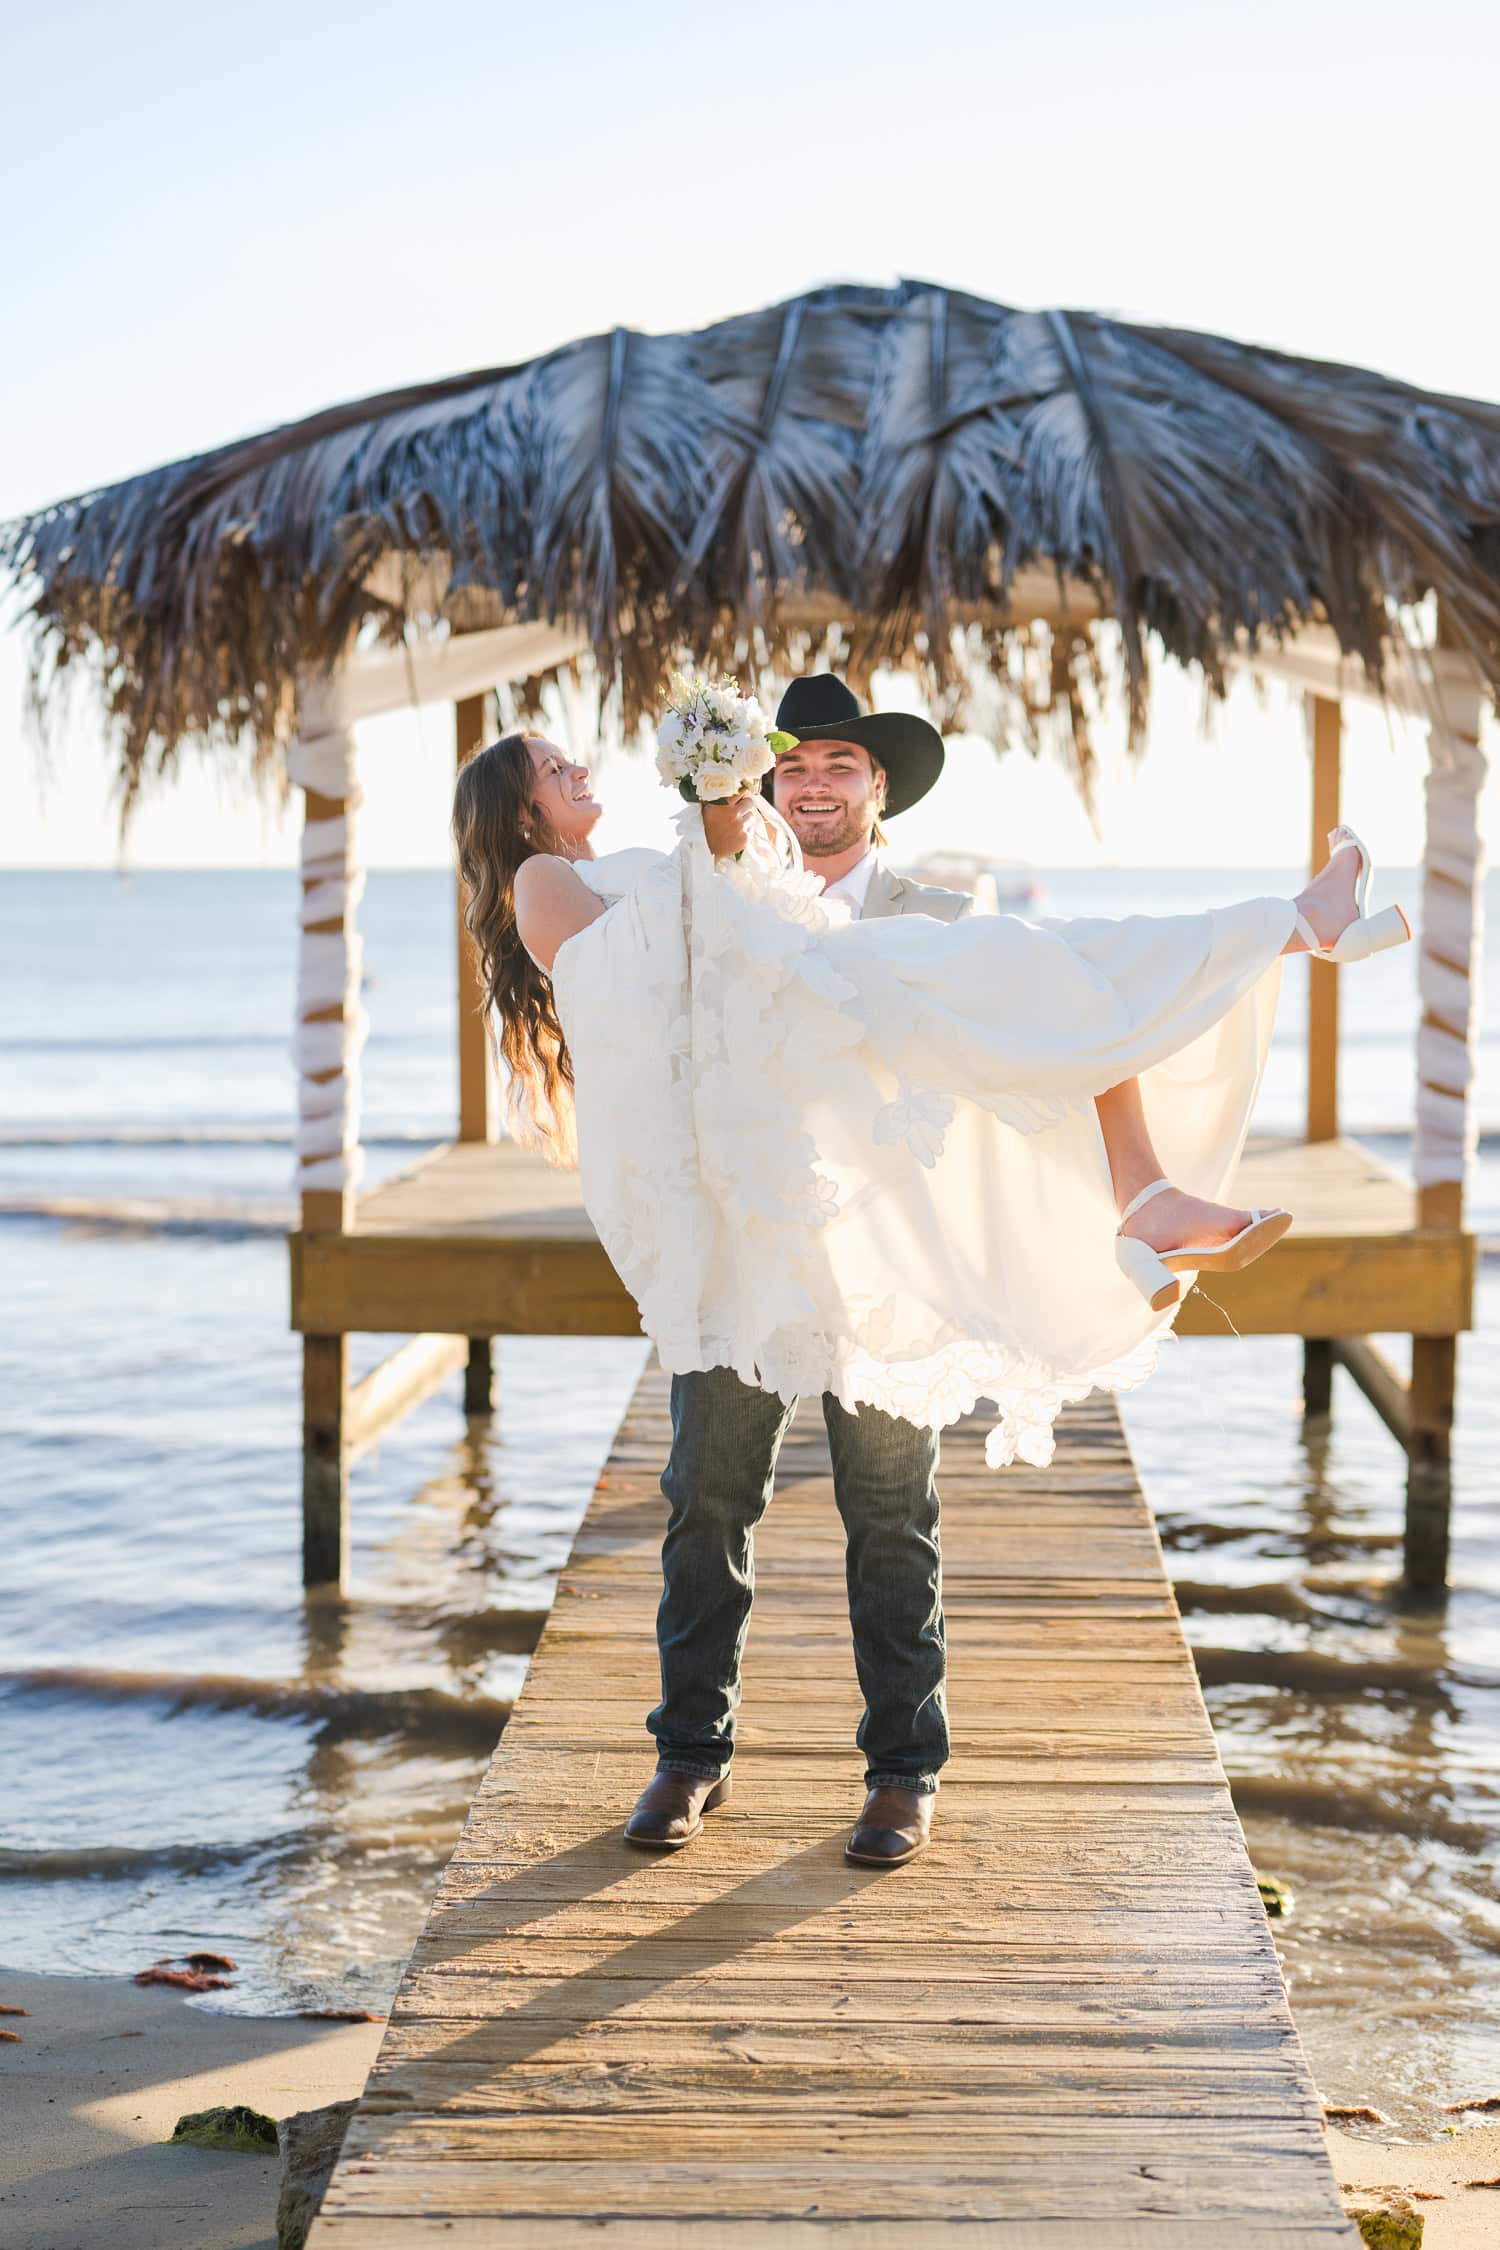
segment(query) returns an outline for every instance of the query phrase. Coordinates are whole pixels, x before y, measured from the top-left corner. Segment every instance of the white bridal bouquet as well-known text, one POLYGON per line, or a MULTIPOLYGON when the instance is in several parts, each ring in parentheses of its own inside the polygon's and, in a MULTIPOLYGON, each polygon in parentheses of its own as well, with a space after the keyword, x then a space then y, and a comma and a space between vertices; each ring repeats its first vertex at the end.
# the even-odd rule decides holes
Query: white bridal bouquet
POLYGON ((701 802, 724 801, 757 786, 779 753, 795 746, 796 737, 769 729, 757 700, 741 695, 734 677, 707 678, 678 672, 670 681, 668 700, 657 731, 658 769, 665 784, 676 784, 685 799, 701 802))

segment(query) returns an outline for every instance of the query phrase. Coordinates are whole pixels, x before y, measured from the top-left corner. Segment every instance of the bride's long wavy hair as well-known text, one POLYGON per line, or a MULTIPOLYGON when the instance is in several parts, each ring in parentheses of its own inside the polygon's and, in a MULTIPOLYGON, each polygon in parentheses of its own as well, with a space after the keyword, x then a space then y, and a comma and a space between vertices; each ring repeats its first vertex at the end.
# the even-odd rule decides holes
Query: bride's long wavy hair
POLYGON ((451 823, 459 871, 465 890, 464 923, 478 958, 488 1034, 501 1064, 507 1122, 514 1136, 561 1167, 576 1163, 572 1065, 547 975, 536 966, 518 938, 514 893, 516 871, 527 858, 561 847, 534 807, 537 781, 527 735, 514 732, 475 753, 459 770, 451 823))

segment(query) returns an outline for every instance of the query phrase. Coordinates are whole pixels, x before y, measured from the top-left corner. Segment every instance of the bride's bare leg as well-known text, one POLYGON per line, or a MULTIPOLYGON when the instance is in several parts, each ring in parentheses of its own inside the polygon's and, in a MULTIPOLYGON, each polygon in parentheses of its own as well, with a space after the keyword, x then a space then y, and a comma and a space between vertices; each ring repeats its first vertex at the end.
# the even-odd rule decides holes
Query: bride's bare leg
MULTIPOLYGON (((1294 903, 1306 917, 1324 945, 1333 945, 1354 917, 1359 857, 1354 849, 1345 849, 1337 852, 1298 895, 1294 903)), ((1283 954, 1307 950, 1303 937, 1295 933, 1283 948, 1283 954)))
MULTIPOLYGON (((1151 1142, 1138 1080, 1132 1077, 1096 1097, 1096 1106, 1109 1162, 1117 1209, 1121 1210, 1143 1188, 1161 1176, 1163 1168, 1151 1142)), ((1199 1199, 1173 1189, 1150 1199, 1125 1225, 1124 1231, 1163 1251, 1189 1243, 1208 1245, 1229 1239, 1249 1223, 1251 1213, 1199 1199)))
MULTIPOLYGON (((1162 1167, 1149 1135, 1138 1079, 1131 1078, 1096 1096, 1096 1106, 1109 1163, 1117 1210, 1122 1210, 1140 1190, 1162 1176, 1162 1167)), ((1251 1212, 1192 1197, 1174 1188, 1154 1197, 1124 1225, 1124 1232, 1164 1251, 1188 1242, 1206 1245, 1229 1239, 1250 1223, 1251 1212)), ((1359 860, 1355 850, 1337 851, 1294 901, 1325 945, 1333 944, 1354 916, 1359 860)), ((1282 950, 1289 953, 1307 950, 1301 935, 1294 935, 1282 950)))

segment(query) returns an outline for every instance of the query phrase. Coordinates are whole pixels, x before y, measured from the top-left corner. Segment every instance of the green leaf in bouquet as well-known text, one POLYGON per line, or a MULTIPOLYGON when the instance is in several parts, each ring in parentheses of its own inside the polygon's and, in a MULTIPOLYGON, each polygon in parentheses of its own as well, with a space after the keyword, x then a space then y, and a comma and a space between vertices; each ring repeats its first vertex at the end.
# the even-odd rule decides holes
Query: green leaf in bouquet
POLYGON ((778 730, 770 732, 766 738, 774 755, 779 756, 791 749, 799 746, 799 738, 787 732, 778 730))

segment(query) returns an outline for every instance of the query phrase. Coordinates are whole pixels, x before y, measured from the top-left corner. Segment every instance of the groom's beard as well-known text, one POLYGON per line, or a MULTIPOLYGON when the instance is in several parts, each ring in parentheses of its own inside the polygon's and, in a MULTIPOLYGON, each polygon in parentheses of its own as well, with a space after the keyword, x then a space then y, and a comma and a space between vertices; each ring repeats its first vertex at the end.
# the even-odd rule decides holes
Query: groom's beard
POLYGON ((798 840, 806 860, 835 857, 859 843, 869 846, 870 826, 865 816, 851 808, 838 814, 805 819, 794 811, 785 814, 798 840))

